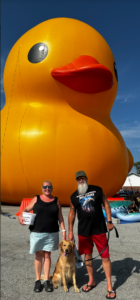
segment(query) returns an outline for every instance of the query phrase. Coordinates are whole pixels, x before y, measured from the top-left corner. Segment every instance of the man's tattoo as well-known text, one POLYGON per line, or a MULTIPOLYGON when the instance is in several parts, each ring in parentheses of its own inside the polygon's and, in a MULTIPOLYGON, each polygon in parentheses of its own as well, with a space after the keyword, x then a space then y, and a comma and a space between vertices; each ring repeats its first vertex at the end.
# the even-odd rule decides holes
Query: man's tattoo
POLYGON ((75 213, 75 208, 73 206, 71 202, 70 205, 70 209, 74 211, 75 213))
POLYGON ((85 259, 85 265, 88 266, 92 267, 93 265, 93 260, 89 261, 86 261, 85 259))

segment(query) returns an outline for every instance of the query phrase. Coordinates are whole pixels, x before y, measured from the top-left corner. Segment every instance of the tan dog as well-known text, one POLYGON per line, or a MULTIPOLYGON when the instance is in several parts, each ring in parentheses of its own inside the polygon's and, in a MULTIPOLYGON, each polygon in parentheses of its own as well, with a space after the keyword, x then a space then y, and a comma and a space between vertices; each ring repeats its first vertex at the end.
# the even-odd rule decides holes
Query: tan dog
MULTIPOLYGON (((60 244, 59 245, 60 251, 60 255, 57 262, 53 276, 49 276, 52 277, 52 281, 54 289, 55 288, 57 288, 62 285, 64 286, 64 291, 67 292, 68 292, 67 284, 73 284, 74 286, 75 292, 80 292, 76 284, 76 265, 75 258, 73 250, 74 246, 73 242, 68 240, 62 240, 60 244)), ((44 277, 44 275, 42 275, 41 278, 42 280, 44 277)))
POLYGON ((59 245, 60 251, 60 255, 58 260, 56 266, 52 279, 52 281, 54 288, 56 288, 61 285, 65 286, 64 287, 64 291, 66 292, 68 291, 67 284, 71 284, 73 283, 75 291, 75 292, 79 292, 81 291, 77 288, 76 281, 76 265, 75 258, 73 250, 74 246, 73 242, 68 240, 62 240, 60 244, 59 245))

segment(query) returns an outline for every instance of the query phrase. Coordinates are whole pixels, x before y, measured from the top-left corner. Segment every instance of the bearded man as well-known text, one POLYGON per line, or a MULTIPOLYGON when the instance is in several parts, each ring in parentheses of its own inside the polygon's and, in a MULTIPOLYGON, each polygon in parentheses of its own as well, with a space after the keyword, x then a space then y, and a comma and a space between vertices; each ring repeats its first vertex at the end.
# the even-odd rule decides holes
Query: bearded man
POLYGON ((71 195, 71 200, 69 216, 68 215, 69 229, 68 238, 74 242, 73 228, 75 217, 77 211, 78 221, 78 245, 79 255, 85 254, 85 262, 87 270, 89 276, 89 280, 87 284, 83 287, 82 291, 87 292, 96 287, 93 271, 93 264, 92 255, 94 242, 99 253, 103 252, 101 255, 103 268, 106 276, 107 282, 107 292, 106 299, 115 299, 116 295, 116 291, 113 291, 111 280, 111 264, 109 256, 109 247, 107 244, 107 240, 106 233, 108 228, 109 231, 114 228, 111 218, 111 210, 108 202, 106 197, 103 193, 102 188, 94 185, 88 185, 86 173, 83 171, 78 171, 76 174, 76 180, 78 185, 78 189, 71 195), (102 203, 105 208, 106 213, 107 217, 107 228, 105 221, 102 210, 102 203), (105 251, 102 250, 106 247, 105 251))

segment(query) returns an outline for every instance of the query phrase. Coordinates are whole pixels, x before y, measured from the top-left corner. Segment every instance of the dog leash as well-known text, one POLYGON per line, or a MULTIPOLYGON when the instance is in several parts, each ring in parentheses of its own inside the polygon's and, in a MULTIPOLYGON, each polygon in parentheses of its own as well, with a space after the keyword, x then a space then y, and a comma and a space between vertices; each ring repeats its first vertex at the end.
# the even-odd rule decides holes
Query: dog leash
MULTIPOLYGON (((96 257, 86 260, 85 261, 90 261, 95 259, 101 255, 106 249, 108 245, 110 236, 110 231, 108 231, 108 235, 107 244, 105 248, 100 252, 101 253, 96 256, 96 257)), ((113 228, 115 229, 116 237, 117 238, 119 238, 119 235, 117 230, 115 226, 113 228)), ((77 261, 80 262, 84 262, 80 260, 79 260, 77 261)))

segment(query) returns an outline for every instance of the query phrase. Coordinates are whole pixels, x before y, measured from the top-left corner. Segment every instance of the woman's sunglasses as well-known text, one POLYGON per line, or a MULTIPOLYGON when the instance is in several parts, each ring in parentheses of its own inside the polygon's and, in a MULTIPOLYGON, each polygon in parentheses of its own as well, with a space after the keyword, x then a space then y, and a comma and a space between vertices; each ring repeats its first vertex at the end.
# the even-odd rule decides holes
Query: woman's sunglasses
POLYGON ((42 186, 44 190, 45 189, 48 187, 48 189, 52 189, 52 186, 46 185, 47 186, 42 186))

